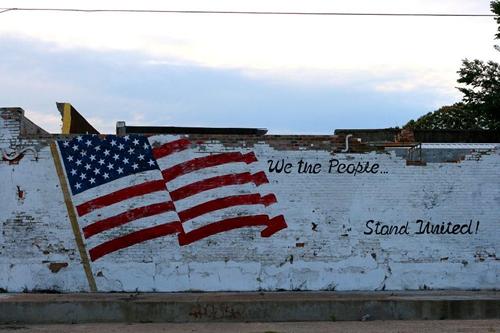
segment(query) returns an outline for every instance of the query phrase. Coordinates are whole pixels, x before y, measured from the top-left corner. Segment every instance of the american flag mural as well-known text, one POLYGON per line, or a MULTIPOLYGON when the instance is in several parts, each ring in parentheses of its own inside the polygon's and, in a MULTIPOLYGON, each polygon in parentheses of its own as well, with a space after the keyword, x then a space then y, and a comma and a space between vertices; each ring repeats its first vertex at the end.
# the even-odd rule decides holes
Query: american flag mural
POLYGON ((187 245, 213 235, 238 228, 261 226, 261 237, 268 237, 287 227, 283 215, 270 216, 266 208, 278 201, 273 193, 260 193, 259 186, 269 182, 264 171, 251 172, 250 164, 258 162, 254 152, 203 152, 198 145, 183 137, 161 136, 160 140, 144 136, 114 136, 82 135, 68 140, 57 140, 57 147, 71 194, 71 199, 90 259, 94 261, 108 254, 152 239, 169 235, 177 235, 180 246, 187 245))

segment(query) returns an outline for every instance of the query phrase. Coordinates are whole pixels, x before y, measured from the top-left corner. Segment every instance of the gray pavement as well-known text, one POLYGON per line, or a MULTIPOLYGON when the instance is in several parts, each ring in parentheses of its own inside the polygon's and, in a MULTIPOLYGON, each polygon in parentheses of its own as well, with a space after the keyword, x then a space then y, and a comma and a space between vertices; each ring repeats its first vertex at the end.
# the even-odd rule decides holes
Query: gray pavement
POLYGON ((500 332, 500 320, 464 320, 460 321, 443 320, 439 321, 376 321, 354 322, 299 322, 277 323, 190 323, 134 324, 91 324, 69 325, 31 325, 27 326, 13 325, 0 325, 0 332, 31 333, 78 333, 87 332, 126 333, 137 333, 141 332, 148 333, 164 332, 175 333, 216 333, 223 332, 246 333, 327 333, 345 332, 376 333, 411 333, 415 332, 434 333, 468 332, 489 333, 500 332))

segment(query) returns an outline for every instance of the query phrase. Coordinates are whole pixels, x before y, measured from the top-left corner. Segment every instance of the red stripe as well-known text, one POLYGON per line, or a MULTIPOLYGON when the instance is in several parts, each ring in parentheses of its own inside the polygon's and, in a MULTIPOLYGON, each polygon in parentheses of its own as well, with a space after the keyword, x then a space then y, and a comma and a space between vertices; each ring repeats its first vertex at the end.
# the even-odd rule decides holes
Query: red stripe
POLYGON ((115 192, 108 194, 86 202, 76 207, 79 216, 82 216, 94 210, 111 205, 130 198, 162 190, 166 190, 165 183, 162 179, 143 183, 119 190, 115 192))
POLYGON ((266 230, 272 228, 273 232, 274 233, 286 227, 286 222, 283 227, 284 218, 280 216, 277 218, 269 219, 269 215, 256 215, 252 216, 246 216, 227 219, 207 225, 201 227, 185 234, 181 232, 178 236, 180 246, 181 245, 186 245, 215 234, 220 233, 239 228, 257 226, 269 226, 260 233, 263 237, 271 236, 262 234, 266 230), (273 224, 279 224, 276 228, 273 224))
POLYGON ((187 139, 182 138, 184 139, 180 139, 170 142, 169 142, 163 145, 152 149, 152 153, 154 158, 157 159, 167 156, 175 152, 178 152, 187 149, 187 147, 192 143, 187 139))
POLYGON ((89 238, 96 234, 130 222, 140 218, 156 215, 165 212, 175 210, 175 208, 172 202, 164 202, 136 208, 125 212, 91 224, 83 228, 83 231, 85 238, 89 238))
POLYGON ((164 224, 134 232, 101 244, 89 250, 91 260, 94 261, 108 254, 131 246, 142 242, 182 231, 182 226, 180 222, 177 221, 164 224))
POLYGON ((182 222, 184 222, 207 213, 218 210, 230 207, 242 205, 251 205, 262 204, 268 206, 273 203, 277 202, 276 198, 273 194, 269 194, 263 197, 259 194, 248 194, 244 195, 240 195, 230 196, 205 202, 199 205, 190 208, 179 213, 179 217, 182 222))
POLYGON ((224 153, 212 155, 207 156, 193 159, 179 164, 164 170, 162 172, 164 178, 167 182, 172 180, 179 176, 204 168, 206 168, 234 162, 244 162, 247 164, 258 161, 253 151, 244 155, 239 152, 233 152, 229 153, 224 153))
POLYGON ((261 237, 269 237, 281 230, 287 228, 287 225, 283 215, 279 215, 271 219, 268 224, 268 227, 262 230, 261 233, 261 237))
POLYGON ((264 172, 262 171, 252 175, 248 172, 237 174, 232 174, 214 177, 202 180, 185 186, 171 192, 170 195, 174 201, 180 200, 198 193, 216 188, 225 186, 243 184, 253 182, 257 186, 269 182, 264 172))

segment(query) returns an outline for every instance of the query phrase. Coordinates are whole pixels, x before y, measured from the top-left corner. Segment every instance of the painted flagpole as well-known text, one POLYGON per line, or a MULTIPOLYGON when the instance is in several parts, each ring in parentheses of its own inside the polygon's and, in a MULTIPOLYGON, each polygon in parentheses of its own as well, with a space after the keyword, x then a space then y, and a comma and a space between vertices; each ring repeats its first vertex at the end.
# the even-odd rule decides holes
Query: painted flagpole
POLYGON ((66 206, 77 246, 80 254, 81 260, 89 284, 90 292, 97 292, 96 284, 90 265, 88 254, 85 247, 79 225, 75 213, 75 209, 72 202, 65 176, 64 170, 62 166, 59 153, 55 141, 53 141, 50 146, 57 173, 59 178, 66 206))

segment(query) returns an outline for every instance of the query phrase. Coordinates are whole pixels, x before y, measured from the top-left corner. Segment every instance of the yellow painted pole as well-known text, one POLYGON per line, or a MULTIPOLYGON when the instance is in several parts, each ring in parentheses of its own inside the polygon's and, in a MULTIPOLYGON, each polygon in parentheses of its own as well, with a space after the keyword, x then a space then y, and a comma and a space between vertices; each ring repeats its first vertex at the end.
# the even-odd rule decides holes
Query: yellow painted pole
MULTIPOLYGON (((89 284, 90 292, 97 292, 96 282, 91 269, 88 255, 84 243, 71 198, 66 180, 65 172, 60 161, 58 149, 55 142, 51 142, 51 151, 54 161, 57 173, 59 178, 65 202, 75 239, 84 269, 89 284)), ((66 112, 66 105, 70 106, 66 103, 64 111, 66 112)))
POLYGON ((70 134, 71 126, 71 104, 67 103, 64 103, 63 112, 63 117, 62 134, 70 134))

